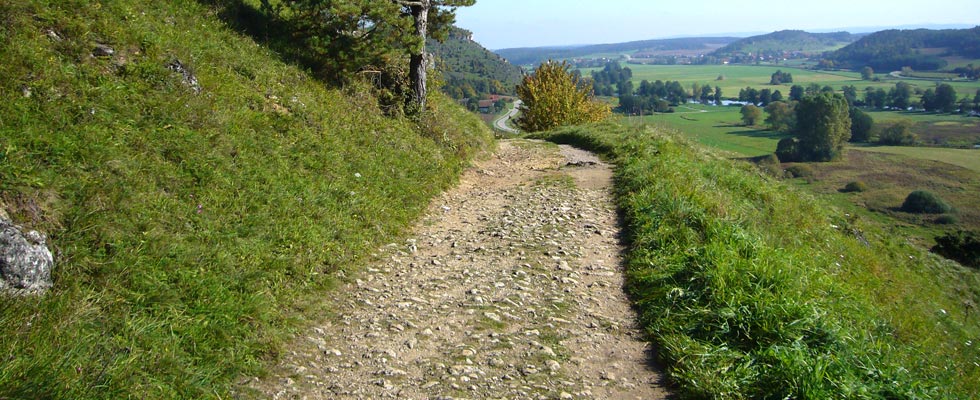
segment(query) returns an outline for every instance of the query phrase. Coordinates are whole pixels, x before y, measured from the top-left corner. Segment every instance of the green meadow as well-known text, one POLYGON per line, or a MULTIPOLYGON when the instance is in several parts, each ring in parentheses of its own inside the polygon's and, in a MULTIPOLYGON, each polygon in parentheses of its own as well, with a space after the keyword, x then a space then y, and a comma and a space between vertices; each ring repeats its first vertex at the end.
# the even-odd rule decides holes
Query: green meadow
POLYGON ((764 129, 760 127, 746 127, 741 124, 740 106, 717 106, 693 104, 678 106, 675 113, 650 115, 641 117, 625 117, 628 122, 636 123, 640 122, 670 127, 683 133, 687 138, 707 146, 724 152, 733 157, 751 157, 769 154, 775 151, 777 142, 786 135, 764 129))

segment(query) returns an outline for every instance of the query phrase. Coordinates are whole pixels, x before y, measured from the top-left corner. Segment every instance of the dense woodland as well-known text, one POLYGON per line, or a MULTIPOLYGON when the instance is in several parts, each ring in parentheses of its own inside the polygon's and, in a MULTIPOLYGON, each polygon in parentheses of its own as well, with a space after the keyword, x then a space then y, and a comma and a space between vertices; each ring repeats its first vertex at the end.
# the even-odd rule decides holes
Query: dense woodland
POLYGON ((444 85, 442 91, 455 99, 469 99, 480 98, 487 94, 513 94, 515 87, 519 84, 523 74, 520 68, 505 61, 498 55, 489 51, 471 39, 473 33, 456 27, 450 27, 447 39, 441 42, 430 38, 427 47, 436 59, 436 69, 441 72, 444 85))
POLYGON ((763 35, 753 36, 736 41, 711 53, 711 59, 715 60, 726 59, 734 63, 752 63, 759 60, 775 60, 785 58, 802 58, 813 54, 822 52, 828 48, 854 42, 860 36, 845 32, 821 33, 812 33, 799 30, 784 30, 763 35))
POLYGON ((842 66, 855 69, 868 66, 880 71, 897 71, 905 67, 910 67, 915 70, 937 70, 947 67, 947 62, 941 57, 954 56, 961 56, 969 58, 980 58, 980 26, 968 29, 929 30, 925 29, 911 30, 887 30, 874 33, 830 54, 827 58, 842 66))

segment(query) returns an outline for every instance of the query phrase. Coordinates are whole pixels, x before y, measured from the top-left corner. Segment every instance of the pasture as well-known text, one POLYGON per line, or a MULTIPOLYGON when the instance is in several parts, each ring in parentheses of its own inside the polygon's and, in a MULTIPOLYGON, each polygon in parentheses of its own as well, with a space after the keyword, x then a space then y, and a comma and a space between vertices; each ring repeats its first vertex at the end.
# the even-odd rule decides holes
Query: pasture
MULTIPOLYGON (((980 118, 958 115, 912 112, 873 111, 869 112, 876 123, 884 123, 900 119, 908 119, 916 123, 912 130, 918 135, 920 143, 931 146, 954 147, 969 149, 980 143, 980 118)), ((980 157, 975 153, 965 152, 966 156, 958 156, 959 152, 946 152, 940 149, 904 148, 909 152, 904 154, 939 154, 935 156, 925 156, 926 159, 942 160, 947 159, 953 160, 968 159, 980 161, 980 157)), ((959 163, 958 165, 968 168, 972 166, 959 163)))
POLYGON ((650 115, 639 117, 626 117, 629 121, 649 123, 675 129, 691 140, 721 151, 732 157, 751 157, 768 154, 774 152, 778 141, 786 135, 761 128, 746 127, 741 125, 740 106, 718 106, 691 104, 675 107, 676 113, 650 115))
POLYGON ((936 147, 881 146, 870 146, 866 147, 854 147, 855 150, 870 152, 899 155, 920 160, 924 160, 940 162, 953 165, 962 168, 970 170, 976 173, 980 173, 980 150, 974 149, 956 149, 936 147))
POLYGON ((900 228, 926 247, 933 245, 932 238, 949 230, 964 229, 980 229, 980 179, 977 168, 980 151, 949 149, 902 147, 880 147, 858 148, 852 147, 843 161, 827 163, 806 163, 815 172, 811 178, 797 179, 797 183, 809 190, 826 195, 838 204, 849 203, 858 208, 862 208, 875 212, 868 215, 900 228), (958 221, 951 226, 934 224, 939 215, 927 214, 912 214, 898 211, 906 196, 914 190, 926 190, 934 193, 955 208, 951 215, 958 221), (861 181, 867 185, 867 191, 854 193, 844 193, 840 191, 848 182, 861 181), (973 162, 966 159, 950 160, 950 152, 963 152, 966 157, 972 151, 973 162))

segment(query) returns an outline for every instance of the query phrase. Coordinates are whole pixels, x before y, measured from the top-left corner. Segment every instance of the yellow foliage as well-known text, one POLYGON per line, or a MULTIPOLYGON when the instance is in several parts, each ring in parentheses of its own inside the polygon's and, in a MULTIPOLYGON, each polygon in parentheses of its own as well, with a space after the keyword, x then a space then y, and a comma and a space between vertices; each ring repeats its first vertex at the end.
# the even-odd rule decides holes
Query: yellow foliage
POLYGON ((526 132, 544 131, 561 126, 601 121, 612 113, 609 106, 592 98, 592 84, 583 81, 569 71, 571 66, 565 61, 560 63, 549 61, 540 65, 534 73, 524 77, 522 84, 517 87, 517 93, 523 103, 521 107, 521 115, 516 122, 519 128, 526 132))

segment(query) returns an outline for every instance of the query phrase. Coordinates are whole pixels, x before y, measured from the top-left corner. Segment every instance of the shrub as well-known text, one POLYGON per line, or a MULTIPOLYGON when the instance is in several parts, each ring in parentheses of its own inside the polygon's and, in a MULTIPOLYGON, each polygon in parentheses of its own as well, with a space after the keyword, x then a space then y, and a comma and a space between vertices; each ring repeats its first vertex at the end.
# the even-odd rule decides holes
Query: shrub
POLYGON ((811 178, 814 176, 814 172, 810 166, 804 165, 794 165, 786 168, 786 175, 791 178, 811 178))
POLYGON ((959 222, 958 218, 954 215, 946 214, 947 215, 942 215, 936 218, 934 221, 935 224, 944 225, 950 225, 955 224, 959 222))
POLYGON ((770 154, 762 156, 756 161, 760 164, 767 164, 771 165, 778 164, 780 163, 780 159, 774 154, 770 154))
POLYGON ((779 168, 780 164, 780 160, 778 158, 775 154, 770 154, 766 155, 752 158, 758 168, 763 172, 767 174, 775 177, 779 177, 782 173, 781 169, 779 168))
POLYGON ((798 151, 798 141, 793 138, 784 138, 778 142, 775 154, 778 158, 780 160, 784 162, 793 162, 799 160, 798 151))
POLYGON ((752 104, 748 104, 741 108, 742 122, 747 126, 753 126, 758 124, 762 119, 763 112, 762 109, 752 104))
POLYGON ((854 181, 845 185, 844 189, 841 191, 850 193, 851 192, 863 192, 867 190, 867 187, 865 183, 861 181, 854 181))
POLYGON ((571 65, 564 61, 560 62, 548 61, 540 65, 533 74, 525 76, 521 84, 517 88, 517 93, 523 103, 520 117, 515 121, 522 131, 529 132, 543 131, 566 125, 572 125, 600 121, 606 118, 611 112, 608 105, 593 98, 591 85, 583 82, 570 71, 571 65))
POLYGON ((930 250, 935 253, 956 261, 966 266, 976 268, 980 268, 980 235, 976 232, 959 231, 955 233, 949 233, 936 239, 937 244, 930 250))
POLYGON ((905 146, 909 146, 913 145, 917 142, 918 138, 912 131, 914 124, 911 120, 905 119, 901 119, 883 126, 878 135, 878 144, 886 145, 905 146))
POLYGON ((901 211, 912 213, 917 213, 940 214, 950 211, 951 207, 945 202, 933 193, 919 190, 920 191, 914 191, 907 196, 901 208, 901 211))

